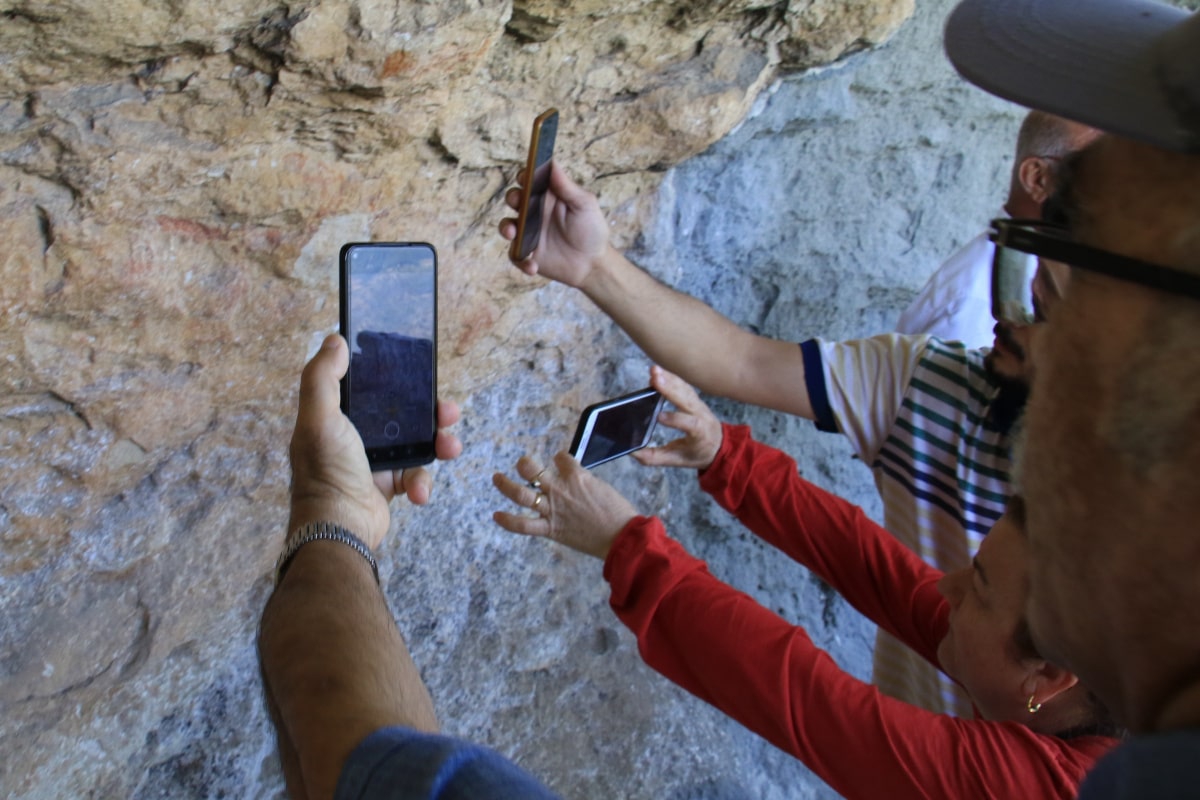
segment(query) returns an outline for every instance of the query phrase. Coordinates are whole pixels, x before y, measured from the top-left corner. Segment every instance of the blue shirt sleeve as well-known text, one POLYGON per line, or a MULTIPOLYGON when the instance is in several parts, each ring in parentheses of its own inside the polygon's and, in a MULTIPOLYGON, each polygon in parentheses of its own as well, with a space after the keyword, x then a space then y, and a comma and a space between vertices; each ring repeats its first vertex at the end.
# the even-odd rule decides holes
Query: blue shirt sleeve
POLYGON ((800 344, 802 355, 806 388, 815 417, 814 422, 819 431, 835 433, 839 431, 828 396, 823 367, 823 362, 817 340, 808 340, 800 344))
POLYGON ((485 797, 496 800, 557 800, 557 796, 530 775, 494 751, 484 747, 450 737, 424 733, 402 727, 387 727, 374 732, 360 743, 346 761, 337 785, 335 800, 472 800, 485 797))

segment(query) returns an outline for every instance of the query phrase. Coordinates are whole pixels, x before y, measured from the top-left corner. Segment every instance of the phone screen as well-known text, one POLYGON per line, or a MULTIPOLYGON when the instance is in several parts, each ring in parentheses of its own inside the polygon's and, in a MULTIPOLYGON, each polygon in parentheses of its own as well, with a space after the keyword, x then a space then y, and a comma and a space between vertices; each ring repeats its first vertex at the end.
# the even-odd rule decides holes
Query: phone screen
POLYGON ((341 332, 350 347, 350 365, 342 384, 342 409, 359 431, 372 469, 387 469, 428 463, 433 460, 436 431, 436 251, 428 243, 354 243, 343 246, 340 256, 341 332))
POLYGON ((518 214, 517 235, 513 243, 511 254, 512 260, 518 262, 525 260, 536 248, 539 242, 542 224, 544 200, 549 188, 551 164, 554 151, 559 113, 552 109, 545 112, 536 119, 533 126, 526 170, 528 188, 518 214))
POLYGON ((645 447, 649 442, 664 400, 657 391, 650 388, 588 407, 582 414, 570 452, 585 467, 592 467, 645 447))

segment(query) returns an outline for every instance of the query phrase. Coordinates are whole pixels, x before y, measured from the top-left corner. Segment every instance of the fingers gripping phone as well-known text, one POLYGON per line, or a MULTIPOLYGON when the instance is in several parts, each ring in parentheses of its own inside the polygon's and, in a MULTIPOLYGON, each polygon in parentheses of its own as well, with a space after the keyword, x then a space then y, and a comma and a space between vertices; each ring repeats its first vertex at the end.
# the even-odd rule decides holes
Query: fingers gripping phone
POLYGON ((664 400, 660 393, 649 387, 642 390, 589 406, 583 411, 569 452, 587 469, 625 455, 648 445, 653 434, 664 400))
POLYGON ((350 366, 341 383, 341 408, 360 433, 372 471, 428 464, 433 460, 436 434, 436 298, 437 258, 435 249, 428 243, 352 243, 342 246, 339 258, 340 286, 340 330, 350 347, 350 366))
POLYGON ((527 259, 538 246, 542 227, 544 200, 549 187, 551 164, 555 143, 558 121, 558 111, 550 108, 534 120, 525 172, 526 184, 518 210, 517 231, 510 248, 510 259, 516 264, 527 259))

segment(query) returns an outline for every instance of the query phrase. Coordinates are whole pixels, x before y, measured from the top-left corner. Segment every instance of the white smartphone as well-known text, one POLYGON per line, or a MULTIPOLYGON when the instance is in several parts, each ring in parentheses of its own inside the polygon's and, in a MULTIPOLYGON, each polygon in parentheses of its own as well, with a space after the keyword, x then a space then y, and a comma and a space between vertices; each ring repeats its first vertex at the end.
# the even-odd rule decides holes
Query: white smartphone
POLYGON ((651 387, 589 406, 583 411, 569 453, 587 469, 607 462, 647 446, 653 434, 664 400, 663 396, 651 387))

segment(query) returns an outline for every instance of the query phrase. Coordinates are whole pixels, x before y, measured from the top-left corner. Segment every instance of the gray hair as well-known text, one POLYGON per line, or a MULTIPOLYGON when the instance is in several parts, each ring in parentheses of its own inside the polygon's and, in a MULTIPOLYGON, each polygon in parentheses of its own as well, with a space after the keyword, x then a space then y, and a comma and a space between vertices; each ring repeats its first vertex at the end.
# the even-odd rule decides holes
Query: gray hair
POLYGON ((1023 121, 1018 133, 1016 149, 1016 163, 1033 156, 1063 158, 1074 150, 1075 136, 1082 126, 1061 117, 1041 111, 1035 110, 1028 113, 1023 121))

